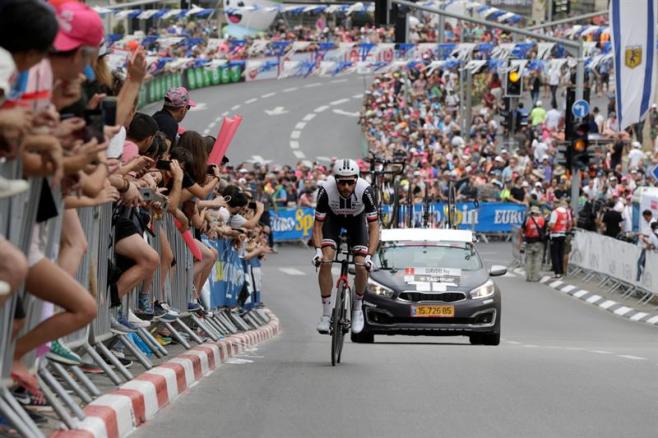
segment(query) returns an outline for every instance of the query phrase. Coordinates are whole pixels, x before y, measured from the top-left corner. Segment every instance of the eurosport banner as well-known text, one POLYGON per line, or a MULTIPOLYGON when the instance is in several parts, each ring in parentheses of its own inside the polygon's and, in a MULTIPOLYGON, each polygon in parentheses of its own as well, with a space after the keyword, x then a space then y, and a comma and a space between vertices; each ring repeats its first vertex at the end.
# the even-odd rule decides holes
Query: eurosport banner
MULTIPOLYGON (((512 232, 513 228, 521 225, 525 216, 526 206, 510 203, 481 203, 477 207, 472 203, 458 203, 456 207, 455 222, 460 229, 468 229, 484 233, 507 233, 512 232)), ((288 209, 270 210, 275 242, 302 240, 310 239, 314 220, 314 208, 292 208, 288 209)), ((438 225, 446 222, 448 215, 447 203, 433 203, 430 207, 430 223, 438 225)), ((423 207, 420 203, 414 206, 413 224, 419 227, 423 222, 423 207)), ((399 213, 400 221, 407 214, 406 210, 403 206, 399 213)), ((385 209, 384 215, 388 214, 388 209, 385 209)))
POLYGON ((210 304, 211 308, 227 306, 232 307, 236 305, 238 296, 245 282, 245 273, 243 263, 238 253, 234 248, 230 241, 224 240, 209 240, 204 238, 203 242, 207 245, 212 247, 218 251, 219 256, 214 265, 208 281, 210 288, 210 304))

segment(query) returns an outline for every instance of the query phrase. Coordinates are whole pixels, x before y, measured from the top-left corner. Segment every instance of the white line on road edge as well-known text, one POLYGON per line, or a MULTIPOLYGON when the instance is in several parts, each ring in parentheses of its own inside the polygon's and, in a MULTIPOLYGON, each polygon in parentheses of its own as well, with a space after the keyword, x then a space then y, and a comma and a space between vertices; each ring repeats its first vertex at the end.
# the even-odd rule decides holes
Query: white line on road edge
POLYGON ((301 132, 297 130, 295 130, 291 132, 290 138, 293 139, 299 139, 301 134, 301 132))
POLYGON ((326 105, 324 105, 315 109, 314 112, 319 113, 324 111, 328 109, 330 107, 326 105))
POLYGON ((557 280, 555 281, 549 285, 552 288, 556 288, 565 283, 561 280, 557 280))
POLYGON ((290 148, 293 149, 299 149, 300 145, 298 141, 291 140, 290 143, 290 148))
POLYGON ((348 79, 336 79, 329 82, 335 84, 339 83, 343 83, 348 81, 348 79))
POLYGON ((332 111, 336 114, 352 117, 356 117, 355 118, 359 116, 359 112, 352 112, 346 111, 339 109, 335 109, 332 111))
POLYGON ((622 316, 634 309, 624 306, 615 310, 614 313, 617 315, 622 316))
POLYGON ((602 297, 598 295, 594 295, 590 297, 585 301, 591 304, 593 304, 601 300, 602 298, 602 297))
POLYGON ((588 350, 588 352, 598 354, 611 354, 613 353, 608 351, 602 350, 588 350))
POLYGON ((607 309, 616 304, 618 304, 614 301, 610 300, 606 300, 606 301, 598 305, 602 308, 607 310, 607 309))
POLYGON ((344 103, 349 102, 349 100, 348 98, 344 98, 334 101, 330 102, 330 105, 334 106, 343 104, 344 103))
POLYGON ((274 92, 269 92, 271 93, 268 93, 261 95, 262 100, 263 99, 275 96, 278 93, 274 92))
POLYGON ((637 312, 637 313, 630 318, 630 319, 634 321, 638 321, 642 319, 648 315, 648 313, 642 312, 637 312))
POLYGON ((568 293, 576 289, 576 286, 572 285, 567 285, 560 289, 561 292, 568 293))
POLYGON ((304 85, 304 88, 311 88, 318 87, 324 85, 321 83, 312 83, 310 84, 304 85))
POLYGON ((278 269, 285 274, 292 276, 303 276, 307 275, 304 272, 294 268, 286 268, 282 267, 278 269))
POLYGON ((637 356, 629 355, 617 355, 617 357, 622 358, 633 360, 647 360, 646 358, 637 356))
POLYGON ((232 107, 231 108, 232 111, 234 111, 240 108, 241 106, 242 105, 238 104, 236 105, 235 105, 232 107))
POLYGON ((295 125, 295 129, 299 130, 303 130, 305 128, 306 124, 306 122, 299 122, 295 125))
POLYGON ((257 98, 252 98, 247 100, 243 103, 247 104, 251 104, 257 101, 259 99, 257 98))
POLYGON ((646 321, 649 324, 654 324, 658 322, 658 315, 652 317, 646 321))
POLYGON ((573 294, 574 297, 579 298, 580 298, 585 295, 589 293, 589 291, 585 290, 581 290, 573 294))
POLYGON ((357 94, 351 97, 354 99, 361 99, 363 96, 363 94, 357 94))
POLYGON ((505 341, 508 343, 514 345, 520 345, 521 343, 517 341, 505 341))
POLYGON ((293 87, 285 89, 281 92, 286 93, 293 92, 298 90, 300 88, 296 87, 293 87))
POLYGON ((293 154, 299 159, 304 159, 306 157, 304 153, 302 151, 298 150, 293 150, 293 154))
POLYGON ((316 114, 312 113, 310 113, 305 116, 304 116, 303 120, 307 122, 311 121, 312 120, 316 117, 316 114))

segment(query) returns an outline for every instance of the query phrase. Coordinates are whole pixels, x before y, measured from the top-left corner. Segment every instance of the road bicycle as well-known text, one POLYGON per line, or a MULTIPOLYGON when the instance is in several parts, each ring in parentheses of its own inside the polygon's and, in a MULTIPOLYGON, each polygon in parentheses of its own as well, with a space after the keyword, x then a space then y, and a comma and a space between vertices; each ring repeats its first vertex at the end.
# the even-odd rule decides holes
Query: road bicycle
POLYGON ((403 174, 406 164, 406 158, 400 158, 388 159, 382 158, 371 152, 370 153, 370 169, 363 174, 371 174, 371 185, 373 188, 375 198, 374 200, 378 210, 378 215, 384 228, 389 228, 398 222, 398 218, 400 206, 398 194, 400 183, 399 176, 403 174), (390 205, 388 217, 384 216, 384 204, 390 205), (386 177, 393 177, 392 181, 386 177))
POLYGON ((349 281, 349 266, 362 266, 365 264, 354 262, 351 249, 343 237, 339 249, 336 253, 335 259, 331 261, 322 261, 319 263, 328 264, 340 264, 341 268, 340 275, 336 284, 336 297, 330 321, 331 351, 331 362, 332 366, 336 366, 336 364, 341 362, 341 358, 345 334, 349 332, 351 328, 352 291, 349 281))

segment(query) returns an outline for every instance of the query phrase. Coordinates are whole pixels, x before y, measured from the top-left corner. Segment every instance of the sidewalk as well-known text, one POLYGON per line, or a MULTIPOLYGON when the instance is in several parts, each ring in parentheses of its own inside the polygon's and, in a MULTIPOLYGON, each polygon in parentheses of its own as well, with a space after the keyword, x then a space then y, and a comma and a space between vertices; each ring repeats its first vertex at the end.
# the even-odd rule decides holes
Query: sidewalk
MULTIPOLYGON (((552 288, 559 292, 573 297, 586 304, 591 305, 620 317, 635 322, 654 326, 658 326, 658 298, 655 294, 648 303, 641 303, 641 297, 631 294, 626 295, 626 290, 611 291, 611 286, 603 285, 601 277, 585 280, 583 274, 569 275, 559 279, 554 279, 551 272, 541 278, 540 283, 552 288)), ((525 278, 525 269, 522 267, 511 270, 515 273, 525 278)))

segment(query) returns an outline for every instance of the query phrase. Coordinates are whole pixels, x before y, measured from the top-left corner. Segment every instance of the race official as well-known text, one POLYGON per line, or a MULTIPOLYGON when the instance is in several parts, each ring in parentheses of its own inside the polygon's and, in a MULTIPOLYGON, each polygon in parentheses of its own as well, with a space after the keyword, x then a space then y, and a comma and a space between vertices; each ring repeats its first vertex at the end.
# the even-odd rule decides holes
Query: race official
POLYGON ((552 266, 555 278, 561 278, 564 273, 565 240, 567 236, 571 231, 573 224, 572 216, 567 204, 566 197, 557 201, 557 207, 551 213, 548 225, 550 241, 550 247, 552 266))
POLYGON ((523 226, 523 234, 526 245, 526 281, 533 282, 538 282, 540 279, 540 273, 544 251, 545 221, 538 206, 532 206, 523 226))

